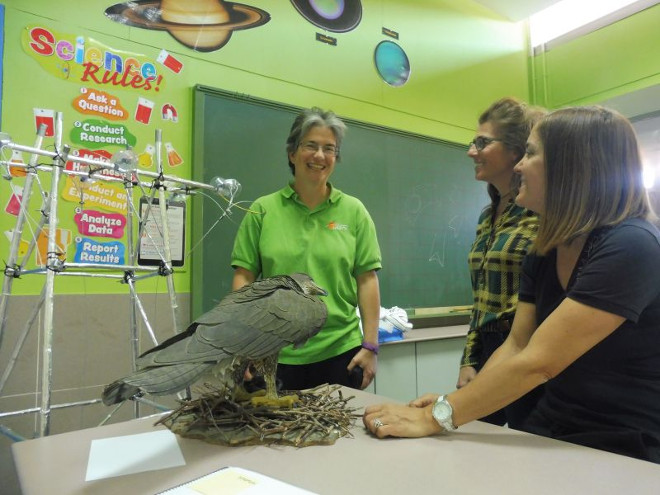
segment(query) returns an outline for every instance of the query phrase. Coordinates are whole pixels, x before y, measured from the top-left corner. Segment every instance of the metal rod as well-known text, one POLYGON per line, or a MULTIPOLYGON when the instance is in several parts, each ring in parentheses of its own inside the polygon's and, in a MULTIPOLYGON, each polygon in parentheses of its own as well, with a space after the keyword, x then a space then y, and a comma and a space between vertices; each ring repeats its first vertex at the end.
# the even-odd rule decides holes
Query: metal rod
POLYGON ((159 178, 163 177, 163 172, 162 149, 162 129, 155 129, 155 161, 158 179, 159 178))
POLYGON ((163 276, 162 272, 161 274, 160 272, 160 267, 156 267, 159 271, 139 276, 135 276, 133 277, 134 281, 138 281, 143 280, 157 276, 163 276))
POLYGON ((44 286, 40 295, 40 298, 36 305, 34 305, 31 313, 25 325, 21 334, 16 342, 8 364, 7 365, 0 381, 0 393, 1 393, 16 363, 21 350, 34 323, 43 305, 45 294, 45 286, 44 286))
POLYGON ((120 403, 116 405, 108 415, 100 422, 98 426, 102 426, 106 424, 112 417, 125 403, 126 402, 120 402, 120 403))
MULTIPOLYGON (((169 229, 169 219, 167 211, 167 202, 164 185, 159 182, 158 194, 159 192, 159 205, 161 220, 161 225, 164 249, 164 271, 167 275, 167 284, 172 312, 172 317, 174 333, 179 333, 179 329, 178 306, 172 273, 172 264, 169 229)), ((160 129, 156 129, 155 134, 156 161, 159 173, 162 175, 163 168, 162 149, 162 133, 160 129)))
MULTIPOLYGON (((129 324, 130 338, 133 343, 132 369, 136 372, 137 368, 136 360, 140 354, 139 337, 137 322, 137 306, 135 293, 131 289, 129 300, 129 324)), ((126 244, 128 248, 128 262, 132 265, 137 265, 137 251, 133 246, 133 215, 127 211, 126 218, 126 244)), ((127 182, 123 185, 126 190, 126 206, 128 210, 133 203, 133 185, 127 182)), ((124 275, 128 278, 129 272, 124 275)), ((134 274, 130 272, 131 278, 134 274)), ((132 283, 128 286, 132 288, 132 283)))
MULTIPOLYGON (((155 179, 160 179, 164 182, 169 182, 182 184, 190 187, 194 189, 204 189, 217 191, 217 186, 172 176, 162 174, 162 167, 158 172, 154 172, 143 170, 135 170, 134 173, 138 176, 149 177, 155 179)), ((12 142, 5 145, 8 149, 31 153, 53 158, 57 157, 57 152, 53 152, 34 147, 20 145, 12 142)), ((88 165, 92 165, 104 169, 115 170, 114 164, 103 160, 80 157, 75 157, 74 161, 88 165)), ((124 179, 104 176, 99 174, 93 177, 99 180, 121 181, 124 179)), ((88 177, 90 173, 84 172, 68 170, 64 172, 68 175, 79 175, 88 177)), ((155 157, 156 164, 158 164, 161 156, 161 150, 156 146, 155 157)), ((0 162, 14 166, 14 162, 8 161, 0 162)), ((39 166, 39 169, 48 169, 48 165, 44 166, 39 166)), ((22 164, 16 163, 17 167, 22 164)))
MULTIPOLYGON (((84 274, 93 277, 112 277, 111 275, 95 273, 89 273, 85 271, 85 269, 96 270, 117 271, 116 270, 148 272, 147 277, 161 275, 159 267, 135 265, 137 266, 123 265, 91 264, 75 263, 63 263, 58 267, 59 275, 77 275, 84 274), (78 269, 83 271, 81 273, 77 273, 68 271, 69 267, 78 269)), ((44 267, 42 267, 29 270, 21 270, 21 275, 46 273, 48 269, 44 267)), ((123 278, 123 275, 119 275, 118 278, 123 278)))
MULTIPOLYGON (((110 183, 117 182, 122 183, 126 180, 124 177, 101 174, 96 174, 94 171, 90 172, 75 170, 68 170, 66 169, 61 172, 67 176, 78 177, 84 179, 92 179, 110 183)), ((33 167, 37 171, 52 172, 52 166, 43 164, 33 167)), ((0 161, 0 165, 13 166, 11 167, 19 166, 19 162, 4 161, 0 161)), ((148 188, 152 186, 153 181, 147 182, 135 181, 136 185, 140 185, 148 188)), ((22 164, 23 168, 30 168, 30 165, 22 164)), ((8 148, 14 145, 7 145, 8 148)))
MULTIPOLYGON (((139 333, 137 323, 137 298, 132 283, 131 279, 133 275, 132 272, 125 272, 125 279, 128 283, 130 289, 129 304, 129 340, 131 344, 131 362, 133 371, 137 371, 137 360, 140 354, 139 339, 139 333)), ((133 212, 129 211, 133 204, 133 185, 125 181, 125 187, 127 202, 126 229, 128 256, 128 262, 133 265, 137 265, 137 251, 133 246, 133 212)), ((134 403, 133 409, 135 418, 139 418, 139 404, 134 403)))
MULTIPOLYGON (((3 281, 2 293, 0 296, 0 345, 1 345, 6 323, 7 308, 8 298, 11 293, 13 278, 18 274, 14 272, 21 267, 16 266, 18 256, 18 252, 23 231, 23 227, 27 218, 27 209, 29 202, 33 180, 37 174, 30 168, 26 176, 23 193, 20 204, 16 225, 12 233, 9 255, 6 265, 5 274, 3 281)), ((46 130, 46 124, 41 124, 38 130, 34 150, 40 150, 46 130)), ((38 154, 34 153, 30 158, 29 162, 31 165, 36 164, 38 154)))
POLYGON ((109 270, 116 271, 114 270, 131 271, 144 271, 148 272, 157 271, 160 269, 158 267, 137 265, 138 264, 122 265, 95 264, 85 263, 65 263, 64 265, 66 268, 70 267, 80 269, 84 268, 88 268, 96 270, 109 270))
POLYGON ((166 277, 168 290, 172 312, 172 319, 174 332, 179 334, 178 304, 177 302, 173 276, 171 250, 169 228, 169 219, 167 209, 167 201, 164 188, 159 188, 159 203, 164 252, 164 271, 167 275, 166 277))
POLYGON ((78 276, 94 278, 102 278, 115 279, 120 281, 124 279, 124 275, 116 274, 99 274, 84 272, 62 272, 57 275, 66 277, 69 276, 78 276))
MULTIPOLYGON (((90 400, 78 401, 54 405, 51 405, 50 409, 55 410, 86 405, 91 405, 101 403, 103 399, 88 399, 90 400)), ((26 409, 22 410, 0 413, 0 418, 10 417, 24 415, 33 413, 37 413, 41 411, 41 407, 35 407, 26 409)))
MULTIPOLYGON (((124 275, 108 274, 99 273, 77 272, 69 272, 59 271, 58 274, 60 276, 87 276, 91 278, 113 278, 122 279, 124 275)), ((22 275, 27 275, 38 274, 36 275, 47 274, 49 270, 46 268, 40 268, 42 269, 26 270, 22 271, 22 275)))
POLYGON ((9 428, 5 426, 0 424, 0 433, 6 436, 15 442, 23 441, 27 439, 19 435, 9 428))
POLYGON ((143 403, 145 404, 153 407, 157 409, 162 411, 167 412, 171 411, 171 409, 150 400, 143 397, 137 396, 135 396, 131 399, 137 402, 143 403))
MULTIPOLYGON (((49 230, 47 256, 46 264, 49 269, 46 276, 46 287, 44 301, 44 313, 42 359, 41 404, 39 429, 41 437, 50 433, 50 415, 53 365, 52 360, 53 340, 54 281, 56 273, 55 268, 60 262, 57 250, 57 231, 58 221, 57 214, 60 172, 66 162, 59 154, 55 157, 51 185, 49 219, 49 230)), ((62 134, 63 120, 61 111, 55 113, 55 149, 68 154, 68 147, 62 151, 62 134)))
MULTIPOLYGON (((132 300, 135 306, 136 311, 140 314, 145 325, 145 327, 151 338, 153 343, 157 346, 158 342, 154 332, 148 320, 148 318, 141 302, 137 296, 134 285, 134 281, 131 277, 126 277, 126 283, 128 284, 132 300)), ((140 353, 139 352, 139 335, 136 331, 135 334, 131 334, 132 342, 133 344, 134 356, 133 371, 137 370, 137 365, 135 362, 140 353)))

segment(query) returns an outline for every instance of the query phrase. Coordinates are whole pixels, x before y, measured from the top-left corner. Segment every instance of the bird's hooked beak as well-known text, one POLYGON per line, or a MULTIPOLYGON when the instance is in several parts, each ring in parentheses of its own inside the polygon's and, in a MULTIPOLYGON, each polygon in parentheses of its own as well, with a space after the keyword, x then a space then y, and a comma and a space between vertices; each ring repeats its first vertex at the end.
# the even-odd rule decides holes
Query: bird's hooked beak
POLYGON ((314 282, 310 282, 306 285, 305 289, 305 293, 309 295, 313 295, 326 296, 328 295, 327 291, 326 291, 315 283, 314 282))

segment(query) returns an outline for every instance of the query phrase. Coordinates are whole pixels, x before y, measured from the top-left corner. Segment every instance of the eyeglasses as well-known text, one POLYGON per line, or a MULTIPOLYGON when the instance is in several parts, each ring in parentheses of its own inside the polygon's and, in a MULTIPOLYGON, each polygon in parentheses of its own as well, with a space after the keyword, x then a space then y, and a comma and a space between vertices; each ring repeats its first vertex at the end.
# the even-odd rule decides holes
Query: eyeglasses
POLYGON ((483 151, 483 149, 493 142, 498 141, 502 141, 501 139, 491 138, 483 136, 478 136, 468 143, 468 149, 474 145, 475 149, 479 152, 483 151))
POLYGON ((328 145, 322 146, 315 142, 309 141, 310 142, 301 143, 300 146, 303 150, 316 154, 319 148, 326 157, 334 157, 339 154, 339 150, 336 146, 332 145, 328 145))

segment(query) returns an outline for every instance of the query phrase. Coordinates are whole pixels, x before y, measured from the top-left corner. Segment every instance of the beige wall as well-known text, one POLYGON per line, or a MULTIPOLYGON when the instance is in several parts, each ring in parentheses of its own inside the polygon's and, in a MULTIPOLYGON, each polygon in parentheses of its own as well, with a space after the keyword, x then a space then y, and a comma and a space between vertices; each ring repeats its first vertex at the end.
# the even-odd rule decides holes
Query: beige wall
MULTIPOLYGON (((52 360, 52 405, 99 399, 104 386, 129 372, 132 365, 132 352, 129 314, 130 300, 128 292, 124 295, 117 294, 97 295, 60 295, 55 297, 52 360)), ((34 326, 30 330, 0 397, 0 412, 5 413, 22 411, 41 406, 41 366, 43 345, 42 310, 34 326)), ((8 321, 0 350, 0 373, 5 373, 24 330, 27 319, 39 301, 37 296, 10 296, 8 308, 8 321)), ((52 434, 60 433, 99 425, 113 409, 102 404, 53 409, 50 415, 52 434)), ((162 341, 172 335, 172 317, 169 295, 144 294, 139 296, 158 341, 162 341)), ((28 413, 0 418, 0 424, 27 439, 40 435, 40 413, 28 413)), ((11 439, 0 434, 0 484, 2 493, 11 493, 16 482, 10 451, 11 439)), ((110 423, 134 418, 132 403, 127 403, 109 419, 110 423)), ((189 321, 189 298, 187 293, 176 297, 181 309, 181 321, 189 321)), ((139 333, 141 351, 154 346, 142 323, 139 333)), ((176 404, 172 398, 149 398, 171 408, 176 404)), ((152 407, 140 406, 141 417, 156 412, 152 407)))

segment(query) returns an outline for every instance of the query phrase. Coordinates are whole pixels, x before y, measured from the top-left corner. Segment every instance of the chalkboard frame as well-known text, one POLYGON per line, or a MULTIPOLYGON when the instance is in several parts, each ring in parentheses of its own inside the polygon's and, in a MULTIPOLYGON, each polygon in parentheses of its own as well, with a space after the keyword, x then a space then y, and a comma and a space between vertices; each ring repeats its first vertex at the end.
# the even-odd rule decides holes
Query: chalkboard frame
MULTIPOLYGON (((342 151, 342 159, 331 178, 333 185, 344 192, 357 197, 365 204, 376 224, 383 258, 383 269, 379 272, 382 305, 386 307, 442 307, 470 305, 472 301, 467 255, 474 238, 478 216, 488 201, 485 184, 475 181, 472 162, 466 155, 467 146, 435 138, 342 117, 348 128, 342 151), (352 159, 354 153, 362 153, 362 161, 352 159), (391 166, 383 168, 378 159, 391 166)), ((243 191, 238 199, 244 209, 259 196, 278 190, 292 179, 286 159, 285 140, 299 107, 201 85, 194 87, 193 162, 192 172, 193 180, 209 183, 213 176, 236 179, 243 184, 243 191), (226 159, 224 152, 237 147, 239 155, 252 153, 256 149, 264 151, 265 163, 244 162, 242 156, 226 159), (270 118, 281 120, 274 137, 259 130, 270 118), (257 192, 251 187, 256 181, 265 181, 257 192), (223 132, 216 132, 218 124, 226 126, 223 132)), ((220 210, 212 203, 222 203, 223 199, 194 196, 191 205, 192 229, 191 296, 193 317, 211 309, 231 288, 231 269, 229 262, 235 232, 243 216, 241 209, 234 209, 230 216, 217 222, 220 210)))

